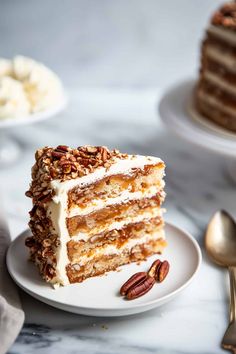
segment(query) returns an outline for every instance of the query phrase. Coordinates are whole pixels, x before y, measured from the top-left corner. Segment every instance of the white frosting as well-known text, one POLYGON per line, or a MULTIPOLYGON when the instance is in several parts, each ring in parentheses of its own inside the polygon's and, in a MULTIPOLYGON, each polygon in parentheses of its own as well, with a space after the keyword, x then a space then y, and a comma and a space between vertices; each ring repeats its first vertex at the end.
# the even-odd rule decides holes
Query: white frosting
POLYGON ((30 111, 30 106, 23 88, 22 84, 14 79, 6 76, 7 77, 0 77, 0 119, 9 118, 20 117, 29 115, 30 111))
POLYGON ((217 47, 212 45, 208 45, 206 48, 206 55, 224 66, 225 66, 225 68, 235 73, 236 71, 236 61, 235 56, 226 53, 221 50, 217 47))
POLYGON ((69 262, 67 251, 67 242, 72 238, 70 238, 66 224, 66 219, 68 216, 68 191, 76 186, 82 187, 93 183, 98 180, 110 175, 122 173, 123 174, 130 174, 133 168, 142 168, 146 165, 158 164, 161 160, 155 157, 148 157, 136 155, 137 156, 130 156, 125 160, 118 159, 108 170, 103 167, 97 168, 94 172, 82 177, 62 182, 55 180, 51 182, 51 187, 55 193, 53 200, 49 203, 48 212, 51 218, 53 225, 60 240, 60 245, 57 250, 57 280, 64 285, 68 284, 69 282, 66 272, 66 267, 69 262))
POLYGON ((69 212, 69 217, 72 217, 78 215, 86 215, 100 209, 110 205, 116 204, 125 203, 129 201, 134 200, 145 198, 149 198, 157 194, 158 192, 164 188, 164 181, 159 185, 161 186, 151 186, 143 192, 142 191, 132 192, 128 191, 130 190, 124 190, 119 196, 112 198, 98 199, 93 202, 93 204, 88 207, 84 208, 80 208, 79 206, 74 206, 69 212))
POLYGON ((212 34, 217 37, 232 45, 236 45, 236 34, 235 32, 225 28, 212 25, 208 28, 208 33, 212 34))
POLYGON ((13 75, 12 74, 12 64, 10 60, 2 58, 0 58, 0 77, 9 76, 13 75))
MULTIPOLYGON (((151 212, 144 212, 140 214, 135 217, 126 217, 124 220, 111 223, 108 227, 101 229, 96 233, 100 233, 106 230, 110 231, 114 229, 120 230, 121 229, 125 226, 131 223, 141 222, 141 221, 160 216, 162 216, 163 212, 163 210, 158 207, 157 208, 153 208, 151 212)), ((79 241, 84 240, 82 241, 86 241, 93 235, 86 233, 80 232, 73 236, 72 237, 74 241, 79 241)))
POLYGON ((108 245, 101 247, 95 249, 93 254, 94 255, 90 256, 85 255, 81 257, 80 258, 79 262, 75 262, 75 264, 79 264, 81 266, 83 265, 92 259, 96 257, 110 255, 120 254, 125 250, 131 250, 134 246, 138 245, 143 244, 151 240, 165 239, 165 237, 164 230, 162 229, 150 234, 144 234, 144 236, 137 238, 133 238, 128 241, 122 246, 119 248, 113 245, 108 245))
POLYGON ((132 168, 142 168, 146 165, 158 164, 164 161, 156 157, 149 157, 138 155, 135 156, 131 155, 126 159, 117 159, 115 163, 111 165, 109 169, 102 167, 95 169, 95 171, 87 175, 74 179, 69 180, 62 182, 59 180, 55 180, 51 182, 52 188, 56 191, 56 195, 53 199, 56 203, 58 194, 67 193, 71 189, 77 186, 79 187, 83 187, 87 185, 91 184, 105 177, 121 173, 130 174, 132 168))
POLYGON ((220 77, 216 74, 209 71, 206 71, 204 74, 205 78, 209 81, 213 83, 215 85, 222 89, 231 94, 236 95, 236 85, 231 84, 222 78, 220 77))

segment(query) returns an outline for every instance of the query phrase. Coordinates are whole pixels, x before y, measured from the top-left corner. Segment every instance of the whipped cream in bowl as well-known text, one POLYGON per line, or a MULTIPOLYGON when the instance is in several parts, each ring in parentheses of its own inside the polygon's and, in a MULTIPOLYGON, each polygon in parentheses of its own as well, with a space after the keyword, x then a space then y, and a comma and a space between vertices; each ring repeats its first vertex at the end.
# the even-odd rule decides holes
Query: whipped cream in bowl
POLYGON ((32 123, 36 121, 48 118, 54 115, 60 111, 65 107, 67 101, 61 80, 59 78, 55 73, 43 64, 27 57, 21 56, 16 56, 11 60, 0 58, 0 127, 12 126, 12 125, 24 123, 32 123))

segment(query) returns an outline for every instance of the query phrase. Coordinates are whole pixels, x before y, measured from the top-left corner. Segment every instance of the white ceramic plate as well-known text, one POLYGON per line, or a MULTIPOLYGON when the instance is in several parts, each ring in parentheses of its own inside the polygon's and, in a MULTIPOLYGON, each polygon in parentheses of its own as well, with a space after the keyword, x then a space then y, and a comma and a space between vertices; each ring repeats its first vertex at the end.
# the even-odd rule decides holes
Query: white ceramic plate
POLYGON ((31 124, 48 119, 54 116, 64 110, 67 105, 68 101, 68 96, 64 93, 62 98, 60 102, 58 104, 51 108, 44 111, 32 114, 28 116, 22 117, 9 118, 5 119, 0 119, 0 129, 3 128, 14 127, 20 125, 31 124))
POLYGON ((14 240, 9 248, 7 255, 7 263, 8 269, 13 279, 21 288, 34 297, 50 305, 66 311, 85 315, 102 316, 120 316, 133 314, 143 312, 161 305, 171 300, 191 282, 198 271, 201 261, 201 252, 197 243, 194 238, 182 230, 172 225, 167 223, 166 230, 168 246, 163 256, 154 256, 138 265, 134 263, 120 267, 120 271, 109 272, 104 276, 95 277, 85 280, 84 282, 54 289, 42 280, 34 264, 28 261, 28 251, 23 242, 30 232, 28 229, 14 240), (155 258, 166 259, 170 262, 170 271, 164 282, 160 284, 155 284, 151 291, 145 295, 137 299, 130 301, 126 300, 119 295, 119 290, 122 284, 134 273, 138 271, 146 271, 155 258))
POLYGON ((177 84, 168 89, 162 98, 159 105, 159 110, 161 118, 166 127, 185 139, 202 147, 225 155, 226 156, 236 158, 236 134, 230 132, 211 122, 196 112, 193 102, 193 92, 196 80, 192 79, 188 79, 177 84))

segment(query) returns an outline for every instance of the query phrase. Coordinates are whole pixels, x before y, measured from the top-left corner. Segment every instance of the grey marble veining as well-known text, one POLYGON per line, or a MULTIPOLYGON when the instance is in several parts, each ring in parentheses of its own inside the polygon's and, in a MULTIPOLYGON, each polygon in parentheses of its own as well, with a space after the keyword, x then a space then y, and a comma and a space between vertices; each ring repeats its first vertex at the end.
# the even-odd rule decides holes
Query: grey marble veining
MULTIPOLYGON (((70 90, 70 104, 64 113, 45 122, 8 131, 9 136, 16 138, 22 149, 21 159, 14 165, 0 171, 0 185, 4 185, 3 196, 13 238, 27 226, 28 214, 30 202, 23 194, 28 187, 30 170, 33 160, 34 151, 38 146, 63 143, 75 146, 89 143, 94 144, 104 144, 112 147, 116 146, 125 152, 157 155, 164 159, 167 166, 166 181, 167 185, 166 216, 168 220, 192 233, 202 247, 205 226, 212 213, 222 206, 236 215, 235 196, 235 186, 228 178, 223 161, 219 156, 200 149, 175 137, 163 128, 158 118, 157 105, 161 92, 157 90, 80 90, 70 90)), ((117 318, 93 318, 71 314, 50 307, 32 298, 21 290, 21 295, 26 315, 26 324, 9 353, 14 354, 43 353, 47 354, 76 353, 106 354, 127 352, 134 353, 221 353, 220 342, 228 321, 228 278, 225 272, 212 266, 203 252, 203 262, 198 278, 176 300, 162 307, 140 315, 117 318)))

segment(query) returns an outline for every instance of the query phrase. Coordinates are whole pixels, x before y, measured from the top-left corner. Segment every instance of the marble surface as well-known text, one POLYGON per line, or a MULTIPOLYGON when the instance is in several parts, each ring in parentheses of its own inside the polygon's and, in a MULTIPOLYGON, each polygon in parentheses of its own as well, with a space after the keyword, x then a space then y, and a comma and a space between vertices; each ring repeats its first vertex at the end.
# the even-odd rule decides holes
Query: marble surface
MULTIPOLYGON (((228 177, 222 159, 218 156, 186 143, 171 135, 161 125, 157 112, 157 106, 161 90, 150 90, 84 89, 82 90, 70 90, 70 104, 65 112, 54 118, 45 122, 8 131, 9 136, 18 142, 22 150, 21 158, 14 165, 0 170, 0 185, 4 187, 2 193, 13 238, 27 226, 27 212, 30 207, 30 201, 23 195, 28 186, 34 150, 38 147, 47 144, 55 145, 61 143, 73 145, 92 144, 103 144, 133 153, 157 155, 164 159, 167 165, 167 219, 194 235, 202 248, 204 228, 212 213, 219 208, 229 209, 236 217, 235 196, 235 186, 228 177)), ((17 340, 8 353, 15 354, 42 353, 81 353, 102 354, 127 352, 132 353, 221 353, 220 342, 228 321, 228 278, 224 271, 213 266, 207 259, 203 249, 203 263, 199 274, 193 283, 174 301, 160 308, 135 316, 116 318, 93 318, 70 314, 50 307, 34 299, 20 291, 24 309, 26 314, 26 322, 17 340)))
MULTIPOLYGON (((235 186, 226 173, 225 159, 184 142, 171 134, 161 126, 157 112, 158 101, 165 87, 171 83, 195 73, 198 67, 199 45, 209 14, 222 0, 179 0, 174 2, 170 0, 123 0, 117 1, 71 0, 70 3, 56 0, 22 0, 21 2, 1 0, 0 25, 1 56, 10 57, 18 53, 35 57, 55 69, 62 78, 70 96, 70 103, 66 111, 58 116, 45 122, 3 131, 21 146, 22 154, 16 163, 6 168, 0 167, 1 202, 3 201, 7 212, 12 238, 16 237, 27 225, 30 201, 23 195, 28 186, 35 148, 46 145, 66 144, 74 146, 86 144, 100 144, 134 153, 157 155, 165 160, 167 167, 167 219, 194 235, 202 248, 204 230, 210 216, 219 208, 226 208, 236 217, 235 186)), ((198 277, 176 300, 158 309, 140 315, 120 318, 91 318, 66 313, 43 304, 20 291, 27 322, 8 354, 72 354, 76 353, 97 354, 126 353, 145 354, 150 353, 173 354, 194 353, 215 354, 222 353, 220 342, 228 321, 228 280, 226 272, 213 266, 207 259, 203 249, 203 263, 198 277)))

